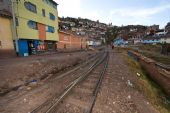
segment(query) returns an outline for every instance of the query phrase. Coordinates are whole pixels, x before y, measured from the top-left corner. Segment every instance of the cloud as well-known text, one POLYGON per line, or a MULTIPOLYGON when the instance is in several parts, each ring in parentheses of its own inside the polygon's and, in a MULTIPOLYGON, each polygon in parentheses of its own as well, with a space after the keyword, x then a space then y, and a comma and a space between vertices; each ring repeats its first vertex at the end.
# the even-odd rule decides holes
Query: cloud
MULTIPOLYGON (((78 17, 87 18, 93 20, 98 20, 102 22, 108 23, 112 22, 115 25, 120 25, 125 24, 123 25, 134 24, 143 24, 148 25, 161 23, 162 24, 159 16, 161 15, 163 16, 169 9, 170 11, 170 5, 168 1, 166 0, 160 0, 160 2, 154 7, 150 5, 150 8, 146 8, 146 6, 142 4, 141 5, 140 7, 135 6, 133 7, 124 6, 124 5, 117 7, 123 7, 121 8, 114 8, 110 6, 107 7, 109 8, 105 8, 105 7, 101 9, 94 5, 95 6, 91 8, 86 4, 85 0, 54 0, 59 4, 58 8, 59 16, 61 17, 63 16, 68 17, 66 16, 74 17, 78 17)), ((162 17, 162 20, 165 22, 166 19, 162 17)))
POLYGON ((156 17, 160 15, 159 14, 170 9, 170 5, 163 5, 159 6, 150 8, 139 8, 131 7, 116 9, 112 9, 114 10, 110 11, 109 15, 107 15, 107 19, 106 17, 105 22, 113 22, 113 24, 118 25, 122 25, 122 24, 126 25, 131 24, 135 25, 138 24, 143 24, 147 25, 154 24, 153 19, 154 21, 154 17, 156 14, 156 17))
POLYGON ((81 14, 81 0, 54 0, 59 4, 58 8, 59 16, 65 16, 78 17, 76 16, 81 14))
POLYGON ((142 18, 147 18, 151 16, 159 13, 166 10, 170 9, 170 5, 165 5, 161 6, 150 8, 141 9, 137 8, 127 8, 115 9, 110 12, 112 16, 113 15, 118 15, 122 17, 127 17, 142 18))
POLYGON ((58 8, 59 16, 62 17, 62 16, 67 17, 67 16, 72 17, 79 17, 86 18, 94 20, 99 20, 101 17, 101 13, 102 15, 103 11, 99 11, 94 9, 92 9, 89 11, 82 9, 82 7, 81 7, 83 4, 82 0, 54 0, 59 4, 58 8))

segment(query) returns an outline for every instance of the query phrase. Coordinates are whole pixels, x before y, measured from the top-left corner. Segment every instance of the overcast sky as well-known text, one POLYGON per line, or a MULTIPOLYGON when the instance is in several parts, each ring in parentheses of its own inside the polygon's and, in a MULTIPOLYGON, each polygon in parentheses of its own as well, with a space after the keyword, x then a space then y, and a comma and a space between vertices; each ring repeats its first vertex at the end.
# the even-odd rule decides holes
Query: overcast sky
POLYGON ((59 16, 62 17, 62 16, 67 17, 67 16, 72 17, 79 17, 86 18, 94 20, 98 20, 101 22, 107 23, 107 24, 112 22, 114 26, 115 25, 119 25, 117 26, 133 24, 135 25, 138 24, 147 25, 158 24, 163 28, 170 20, 170 0, 54 0, 59 4, 58 8, 59 16))

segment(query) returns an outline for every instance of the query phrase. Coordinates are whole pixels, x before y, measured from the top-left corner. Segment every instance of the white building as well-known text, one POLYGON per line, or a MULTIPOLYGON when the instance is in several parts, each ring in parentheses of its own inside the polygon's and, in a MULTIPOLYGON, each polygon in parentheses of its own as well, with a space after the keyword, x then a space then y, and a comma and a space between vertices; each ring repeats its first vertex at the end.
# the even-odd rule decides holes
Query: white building
POLYGON ((168 36, 161 37, 161 38, 160 42, 163 43, 169 43, 170 45, 170 35, 166 35, 168 36))

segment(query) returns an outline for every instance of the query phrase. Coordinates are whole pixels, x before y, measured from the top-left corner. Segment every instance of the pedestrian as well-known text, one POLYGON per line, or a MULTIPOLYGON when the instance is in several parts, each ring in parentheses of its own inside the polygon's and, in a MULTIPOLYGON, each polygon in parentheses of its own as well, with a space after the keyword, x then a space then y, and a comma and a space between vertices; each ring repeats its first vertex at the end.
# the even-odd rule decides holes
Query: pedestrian
POLYGON ((114 49, 114 45, 112 45, 112 49, 114 49))

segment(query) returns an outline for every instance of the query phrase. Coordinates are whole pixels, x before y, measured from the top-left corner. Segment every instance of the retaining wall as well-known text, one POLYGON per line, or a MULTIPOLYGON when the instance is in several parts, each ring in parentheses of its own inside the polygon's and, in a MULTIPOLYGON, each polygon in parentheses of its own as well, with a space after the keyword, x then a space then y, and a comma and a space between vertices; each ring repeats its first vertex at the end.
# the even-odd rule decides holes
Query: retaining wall
POLYGON ((150 77, 152 79, 160 85, 169 96, 170 96, 170 71, 169 67, 167 67, 164 65, 151 59, 144 56, 136 52, 132 51, 128 51, 128 55, 132 57, 139 62, 140 62, 141 65, 146 71, 150 77))

